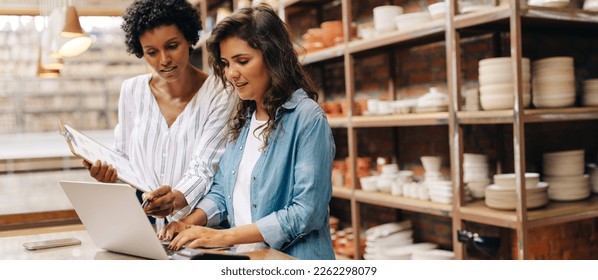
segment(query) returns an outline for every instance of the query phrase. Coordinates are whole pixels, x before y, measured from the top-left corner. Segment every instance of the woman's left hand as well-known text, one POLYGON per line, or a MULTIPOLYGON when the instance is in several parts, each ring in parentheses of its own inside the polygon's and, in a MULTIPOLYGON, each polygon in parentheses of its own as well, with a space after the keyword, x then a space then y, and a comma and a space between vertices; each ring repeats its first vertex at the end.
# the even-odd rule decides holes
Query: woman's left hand
POLYGON ((232 243, 226 241, 227 239, 226 237, 229 230, 218 230, 206 227, 200 226, 194 226, 180 232, 171 242, 169 246, 170 249, 178 250, 185 246, 188 248, 207 247, 227 247, 233 245, 232 243))

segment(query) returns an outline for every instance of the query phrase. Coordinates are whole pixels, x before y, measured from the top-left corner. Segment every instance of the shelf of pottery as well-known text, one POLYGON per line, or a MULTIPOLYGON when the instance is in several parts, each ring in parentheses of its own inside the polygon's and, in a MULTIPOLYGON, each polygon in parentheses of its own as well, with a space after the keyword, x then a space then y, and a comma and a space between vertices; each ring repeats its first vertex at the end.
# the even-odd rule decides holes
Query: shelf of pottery
MULTIPOLYGON (((344 63, 353 62, 356 56, 406 42, 414 44, 451 40, 443 37, 448 28, 442 16, 446 11, 446 3, 440 3, 418 12, 412 6, 406 14, 403 8, 395 6, 376 7, 372 12, 374 21, 354 22, 344 30, 352 30, 348 42, 339 41, 339 35, 325 31, 330 22, 322 22, 318 28, 309 29, 301 36, 307 47, 303 60, 305 64, 334 63, 345 55, 344 63), (403 26, 402 17, 418 18, 418 26, 403 26)), ((434 168, 426 168, 427 156, 420 159, 427 175, 413 176, 410 170, 398 170, 401 165, 387 162, 380 165, 372 157, 361 157, 356 153, 352 153, 356 164, 355 173, 358 178, 353 187, 349 171, 352 158, 335 162, 333 176, 335 197, 441 216, 451 216, 454 192, 450 176, 436 177, 434 168)), ((521 78, 522 104, 525 109, 522 123, 548 123, 558 121, 585 121, 598 119, 597 86, 598 81, 587 74, 587 63, 579 63, 569 56, 541 56, 532 60, 523 57, 521 78), (583 65, 584 69, 575 69, 574 65, 583 65)), ((450 100, 445 93, 452 88, 432 87, 405 98, 400 93, 396 101, 388 94, 377 97, 360 95, 352 77, 348 76, 347 97, 325 99, 322 106, 328 115, 332 127, 348 129, 350 139, 352 130, 385 127, 433 126, 450 124, 450 100)), ((458 161, 464 173, 464 207, 459 209, 459 216, 470 221, 519 229, 516 211, 486 211, 491 210, 514 210, 519 202, 512 200, 515 194, 512 182, 516 175, 489 168, 503 164, 488 161, 488 155, 460 152, 464 159, 458 161)), ((477 81, 456 82, 464 97, 455 99, 463 102, 455 113, 460 125, 497 124, 513 124, 516 120, 514 113, 514 89, 512 67, 513 59, 500 57, 479 60, 476 66, 479 74, 477 81)), ((588 175, 578 172, 555 178, 550 172, 551 160, 545 160, 544 174, 535 173, 536 181, 526 184, 532 191, 528 197, 530 209, 546 209, 529 213, 529 226, 571 221, 576 212, 584 211, 596 212, 594 200, 586 200, 592 189, 594 167, 587 167, 588 175), (550 201, 584 201, 574 205, 566 204, 551 205, 550 201), (558 188, 561 181, 577 187, 567 191, 558 188)), ((595 1, 544 0, 521 4, 521 13, 515 16, 531 25, 553 20, 561 31, 577 24, 591 27, 597 20, 590 15, 597 9, 595 1)), ((454 27, 458 33, 469 28, 472 34, 503 32, 508 31, 512 16, 510 6, 506 3, 495 6, 484 1, 459 1, 459 12, 454 18, 454 27)), ((546 151, 544 156, 550 158, 551 153, 580 153, 571 150, 546 151)), ((407 89, 396 89, 391 87, 389 91, 400 92, 407 89)), ((587 163, 577 161, 577 169, 587 163)), ((521 29, 515 32, 520 37, 521 29)))
POLYGON ((144 61, 126 53, 124 49, 124 37, 118 24, 119 20, 113 17, 106 17, 106 25, 94 27, 89 33, 94 39, 92 47, 80 56, 71 58, 64 58, 64 66, 61 72, 61 77, 53 79, 44 79, 35 77, 39 38, 38 34, 31 22, 13 27, 5 26, 0 33, 0 60, 6 67, 0 67, 0 133, 8 133, 56 131, 59 119, 80 129, 111 129, 116 123, 120 85, 124 79, 143 73, 147 73, 148 69, 144 61))

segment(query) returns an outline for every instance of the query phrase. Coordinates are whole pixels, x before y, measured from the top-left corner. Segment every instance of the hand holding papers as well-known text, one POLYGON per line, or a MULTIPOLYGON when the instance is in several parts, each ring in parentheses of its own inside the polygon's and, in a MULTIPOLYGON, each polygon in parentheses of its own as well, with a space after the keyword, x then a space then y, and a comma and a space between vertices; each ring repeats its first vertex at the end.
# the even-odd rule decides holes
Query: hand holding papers
POLYGON ((65 136, 69 148, 74 155, 83 159, 92 164, 98 160, 107 162, 113 166, 117 171, 119 179, 129 184, 135 188, 143 192, 150 192, 152 189, 138 178, 136 171, 130 165, 129 160, 111 149, 106 147, 78 131, 67 125, 60 123, 61 134, 65 136))

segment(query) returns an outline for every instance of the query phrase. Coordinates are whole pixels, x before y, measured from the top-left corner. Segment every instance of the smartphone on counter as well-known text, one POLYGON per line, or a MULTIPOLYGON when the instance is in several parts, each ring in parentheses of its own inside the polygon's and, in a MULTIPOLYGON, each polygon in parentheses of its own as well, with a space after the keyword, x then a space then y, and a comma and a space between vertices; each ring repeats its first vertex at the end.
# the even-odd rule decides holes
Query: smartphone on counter
POLYGON ((53 248, 67 246, 76 245, 80 245, 81 243, 82 242, 78 239, 74 238, 66 238, 62 239, 57 239, 29 242, 23 243, 23 246, 28 250, 35 250, 53 248))

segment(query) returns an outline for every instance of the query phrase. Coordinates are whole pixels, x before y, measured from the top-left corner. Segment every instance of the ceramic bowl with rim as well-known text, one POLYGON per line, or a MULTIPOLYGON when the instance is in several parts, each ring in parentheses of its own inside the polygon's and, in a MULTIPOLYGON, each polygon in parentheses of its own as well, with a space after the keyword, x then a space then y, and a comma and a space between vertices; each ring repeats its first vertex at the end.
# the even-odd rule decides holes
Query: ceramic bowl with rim
POLYGON ((421 156, 420 159, 424 168, 425 172, 439 172, 441 167, 442 161, 442 157, 438 156, 421 156))

